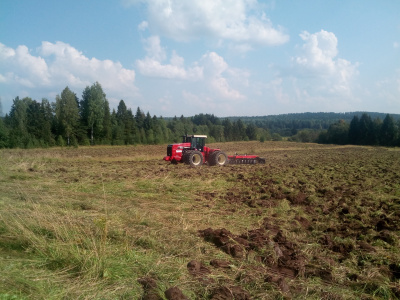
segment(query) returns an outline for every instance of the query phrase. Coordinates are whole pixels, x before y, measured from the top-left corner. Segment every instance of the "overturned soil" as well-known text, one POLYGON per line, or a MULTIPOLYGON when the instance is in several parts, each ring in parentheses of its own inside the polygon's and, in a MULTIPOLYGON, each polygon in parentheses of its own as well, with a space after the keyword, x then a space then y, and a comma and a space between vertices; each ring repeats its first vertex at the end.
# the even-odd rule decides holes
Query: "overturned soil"
MULTIPOLYGON (((309 292, 302 282, 320 282, 325 292, 311 292, 324 299, 350 299, 356 296, 365 299, 386 298, 395 299, 399 298, 399 258, 400 216, 400 152, 379 148, 338 147, 307 152, 295 151, 285 152, 283 149, 280 156, 273 152, 265 167, 258 166, 252 169, 235 169, 229 166, 229 178, 236 183, 224 193, 200 193, 202 201, 223 201, 231 205, 231 209, 221 214, 240 214, 244 212, 259 216, 259 221, 251 229, 243 231, 233 227, 229 230, 223 227, 202 229, 198 231, 199 236, 233 259, 236 263, 252 261, 242 272, 260 282, 261 278, 280 292, 284 297, 298 297, 309 292)), ((247 285, 249 279, 239 277, 238 279, 247 285)), ((209 265, 214 266, 216 262, 212 260, 209 265)))
POLYGON ((142 299, 367 299, 400 299, 400 150, 388 148, 302 144, 282 142, 250 143, 221 143, 210 146, 220 148, 230 155, 236 152, 256 154, 266 159, 266 164, 252 165, 229 165, 221 167, 204 166, 195 168, 180 164, 175 165, 162 161, 166 146, 100 147, 55 151, 44 154, 37 150, 14 154, 22 157, 48 155, 49 165, 27 167, 24 179, 51 178, 69 194, 71 208, 89 217, 100 210, 97 203, 107 196, 110 214, 114 214, 114 232, 108 232, 109 243, 121 242, 128 251, 141 251, 150 256, 157 253, 153 269, 144 271, 135 282, 141 287, 142 299))

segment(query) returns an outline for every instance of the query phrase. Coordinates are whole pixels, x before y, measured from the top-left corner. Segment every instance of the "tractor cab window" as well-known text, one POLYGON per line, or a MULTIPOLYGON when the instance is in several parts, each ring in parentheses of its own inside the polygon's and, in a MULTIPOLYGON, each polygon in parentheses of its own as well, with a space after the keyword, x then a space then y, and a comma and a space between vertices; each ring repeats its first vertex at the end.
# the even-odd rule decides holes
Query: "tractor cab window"
POLYGON ((188 136, 183 136, 182 144, 183 143, 191 143, 192 141, 192 137, 188 136))
POLYGON ((196 149, 202 152, 203 152, 205 144, 205 137, 203 136, 188 136, 184 135, 183 138, 182 143, 190 143, 190 148, 192 149, 196 149))
POLYGON ((191 147, 192 149, 196 149, 202 152, 204 152, 203 151, 205 144, 205 139, 201 137, 193 137, 191 141, 191 147))

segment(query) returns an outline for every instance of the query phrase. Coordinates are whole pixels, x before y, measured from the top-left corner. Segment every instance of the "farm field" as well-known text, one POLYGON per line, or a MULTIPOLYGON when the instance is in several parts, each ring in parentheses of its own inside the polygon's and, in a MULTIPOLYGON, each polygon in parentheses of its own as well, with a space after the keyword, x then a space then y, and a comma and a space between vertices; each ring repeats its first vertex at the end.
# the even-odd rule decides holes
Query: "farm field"
POLYGON ((283 142, 212 143, 229 154, 240 153, 256 154, 267 159, 265 165, 234 165, 193 168, 183 164, 173 165, 162 160, 167 146, 130 146, 62 148, 24 150, 0 150, 0 299, 269 299, 400 299, 400 152, 399 148, 324 145, 283 142))

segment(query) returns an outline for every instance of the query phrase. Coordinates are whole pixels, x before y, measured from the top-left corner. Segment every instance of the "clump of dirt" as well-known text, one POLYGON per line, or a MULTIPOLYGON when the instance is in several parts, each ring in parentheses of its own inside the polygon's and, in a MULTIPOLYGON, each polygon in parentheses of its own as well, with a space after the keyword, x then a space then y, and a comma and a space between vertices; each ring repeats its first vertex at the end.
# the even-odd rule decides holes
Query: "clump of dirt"
POLYGON ((230 264, 231 265, 229 261, 222 260, 218 259, 214 259, 210 261, 210 265, 216 268, 230 268, 230 264))
POLYGON ((307 204, 307 195, 304 193, 300 191, 300 192, 293 194, 288 195, 287 197, 288 199, 292 204, 299 205, 307 204))
MULTIPOLYGON (((311 230, 313 229, 312 224, 309 220, 305 218, 300 216, 297 216, 293 219, 299 224, 300 224, 301 227, 307 230, 311 230)), ((296 225, 295 223, 294 225, 296 225)))
POLYGON ((280 276, 272 275, 268 275, 265 277, 265 281, 268 282, 272 283, 278 286, 278 287, 284 294, 288 294, 290 293, 290 289, 284 277, 280 276))
POLYGON ((288 240, 283 234, 280 230, 273 239, 276 243, 275 242, 274 248, 278 261, 277 265, 273 266, 277 272, 292 278, 300 274, 304 274, 305 268, 306 259, 305 258, 298 249, 297 245, 293 242, 288 240))
MULTIPOLYGON (((150 277, 146 277, 138 279, 138 281, 142 286, 144 291, 143 295, 141 299, 144 300, 161 300, 163 299, 159 294, 156 280, 150 277)), ((165 295, 168 300, 189 300, 182 292, 179 288, 175 286, 168 289, 164 292, 165 295)))
POLYGON ((358 241, 357 243, 360 249, 366 252, 376 252, 376 251, 375 247, 374 247, 368 243, 364 241, 358 241))
POLYGON ((388 230, 383 230, 379 232, 379 234, 374 237, 375 241, 379 239, 393 246, 397 246, 396 245, 399 240, 399 239, 396 235, 396 234, 388 230))
POLYGON ((244 256, 246 245, 248 248, 248 244, 245 239, 238 237, 234 235, 229 231, 223 228, 215 230, 208 228, 200 231, 201 236, 206 240, 214 244, 228 254, 236 258, 243 258, 244 256))
POLYGON ((187 264, 187 268, 190 274, 195 277, 195 278, 201 282, 206 283, 211 283, 213 280, 207 276, 212 272, 202 263, 194 260, 192 260, 187 264))
POLYGON ((329 249, 335 252, 339 253, 343 255, 343 257, 347 257, 353 250, 354 249, 354 245, 350 243, 348 243, 341 241, 337 241, 333 239, 332 239, 331 235, 325 235, 320 239, 320 243, 325 246, 329 249))
POLYGON ((395 217, 390 217, 385 215, 381 215, 380 218, 380 219, 376 224, 376 229, 379 233, 379 231, 388 230, 395 231, 400 229, 400 224, 399 220, 395 217))
POLYGON ((306 266, 305 271, 305 277, 318 277, 327 282, 332 282, 333 280, 332 270, 329 268, 325 268, 325 269, 320 266, 310 264, 306 266))
POLYGON ((165 295, 168 300, 189 300, 178 287, 171 287, 165 291, 165 295))
POLYGON ((289 289, 287 285, 283 283, 283 278, 294 278, 299 275, 303 275, 305 271, 306 260, 299 250, 295 242, 287 239, 281 230, 271 225, 266 221, 264 226, 272 230, 266 230, 264 227, 252 230, 238 236, 223 228, 214 230, 210 228, 199 231, 200 235, 207 241, 212 243, 226 253, 237 259, 244 259, 248 253, 260 253, 267 252, 266 255, 257 254, 255 258, 264 264, 266 272, 274 274, 272 282, 277 283, 282 292, 286 293, 289 289), (273 248, 272 252, 262 251, 273 248))
POLYGON ((144 290, 144 293, 142 299, 145 300, 162 300, 162 297, 158 294, 157 287, 157 283, 154 279, 149 277, 144 277, 146 278, 142 278, 138 279, 138 281, 142 286, 144 290))
POLYGON ((237 286, 224 286, 222 287, 216 288, 213 292, 211 298, 211 300, 250 300, 251 298, 248 292, 242 289, 241 287, 237 286))

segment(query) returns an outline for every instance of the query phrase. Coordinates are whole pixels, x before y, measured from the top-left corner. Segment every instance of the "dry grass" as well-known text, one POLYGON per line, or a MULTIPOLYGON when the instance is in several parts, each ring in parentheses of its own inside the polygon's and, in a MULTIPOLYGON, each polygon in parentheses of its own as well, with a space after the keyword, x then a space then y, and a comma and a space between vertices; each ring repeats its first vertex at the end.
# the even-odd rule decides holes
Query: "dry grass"
POLYGON ((0 299, 102 299, 119 298, 140 299, 144 291, 137 279, 151 276, 157 283, 157 291, 163 298, 165 289, 177 285, 191 299, 208 299, 218 286, 240 286, 255 299, 275 299, 286 296, 301 299, 342 299, 369 298, 396 299, 399 282, 392 270, 399 266, 399 228, 394 211, 400 208, 400 152, 381 148, 302 144, 282 142, 214 144, 230 154, 251 152, 267 158, 267 165, 188 168, 184 165, 171 165, 162 161, 166 146, 92 147, 21 150, 0 150, 0 275, 0 299), (235 258, 199 236, 199 230, 224 228, 238 236, 264 227, 266 220, 279 229, 284 237, 293 244, 294 254, 304 258, 305 265, 300 273, 289 278, 275 268, 282 259, 274 241, 275 232, 271 229, 267 230, 268 241, 260 249, 250 250, 238 243, 245 251, 245 257, 235 258), (190 274, 186 266, 192 260, 201 261, 209 271, 203 280, 190 274), (215 268, 209 265, 212 259, 228 261, 231 268, 215 268), (271 276, 283 279, 289 289, 270 280, 271 276), (384 220, 388 228, 377 230, 378 220, 384 220), (360 240, 373 247, 374 251, 359 247, 360 240))

